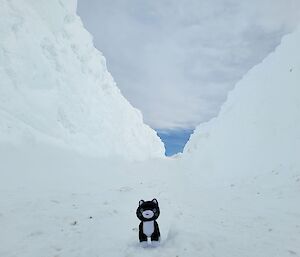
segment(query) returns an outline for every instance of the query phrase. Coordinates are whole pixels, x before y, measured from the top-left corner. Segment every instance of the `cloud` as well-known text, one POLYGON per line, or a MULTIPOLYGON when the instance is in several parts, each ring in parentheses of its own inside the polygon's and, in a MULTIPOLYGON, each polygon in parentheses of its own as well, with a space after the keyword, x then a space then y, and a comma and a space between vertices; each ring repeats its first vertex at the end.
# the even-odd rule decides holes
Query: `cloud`
POLYGON ((145 122, 154 128, 163 130, 174 129, 188 129, 215 116, 218 112, 221 105, 225 100, 228 92, 241 77, 254 65, 258 63, 279 44, 282 36, 294 29, 300 19, 300 0, 254 0, 250 1, 228 0, 126 0, 78 0, 78 12, 87 28, 94 37, 95 44, 106 56, 108 67, 125 97, 136 107, 142 111, 145 122))

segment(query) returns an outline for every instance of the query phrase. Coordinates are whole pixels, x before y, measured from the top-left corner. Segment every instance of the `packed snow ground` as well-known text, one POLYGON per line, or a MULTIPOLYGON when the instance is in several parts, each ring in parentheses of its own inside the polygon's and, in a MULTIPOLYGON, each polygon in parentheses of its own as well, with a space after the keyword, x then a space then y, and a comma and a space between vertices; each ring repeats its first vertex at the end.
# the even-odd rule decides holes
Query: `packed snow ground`
MULTIPOLYGON (((159 197, 163 212, 160 218, 161 228, 166 239, 168 227, 174 218, 180 215, 181 198, 180 190, 174 190, 179 184, 180 177, 174 169, 164 169, 170 171, 162 174, 162 166, 168 167, 173 161, 142 162, 130 163, 115 159, 107 160, 96 159, 82 156, 72 152, 47 146, 34 147, 30 149, 21 149, 1 144, 1 211, 0 256, 117 256, 138 256, 142 250, 138 246, 138 237, 137 227, 139 222, 135 215, 137 204, 141 197, 148 199, 154 196, 159 197)), ((164 239, 163 244, 168 243, 164 239)))
POLYGON ((72 257, 125 256, 129 257, 140 256, 201 256, 232 257, 299 256, 300 252, 300 212, 299 208, 300 182, 300 172, 284 166, 262 172, 258 171, 252 174, 246 174, 233 178, 221 177, 213 172, 210 167, 188 167, 184 160, 171 159, 139 162, 128 162, 87 157, 74 152, 42 145, 23 149, 1 144, 1 169, 0 192, 1 196, 0 227, 0 256, 11 257, 72 257), (144 249, 138 245, 138 220, 134 214, 140 199, 152 199, 154 196, 159 200, 161 211, 158 221, 162 235, 161 247, 144 249))

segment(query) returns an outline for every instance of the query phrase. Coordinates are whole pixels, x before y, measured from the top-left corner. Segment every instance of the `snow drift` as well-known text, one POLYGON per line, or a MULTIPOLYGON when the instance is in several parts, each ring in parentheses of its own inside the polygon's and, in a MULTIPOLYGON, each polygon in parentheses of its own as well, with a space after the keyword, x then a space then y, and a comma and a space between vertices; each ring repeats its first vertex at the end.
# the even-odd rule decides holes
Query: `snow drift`
POLYGON ((76 14, 76 0, 65 1, 57 0, 20 0, 16 1, 0 0, 0 79, 0 140, 18 143, 33 144, 37 141, 45 141, 66 146, 87 153, 100 156, 116 155, 131 159, 140 159, 163 156, 164 150, 163 145, 153 130, 143 123, 141 113, 132 107, 121 94, 106 67, 105 59, 101 53, 94 48, 91 37, 88 32, 84 29, 80 19, 76 14))
POLYGON ((300 212, 300 107, 300 29, 293 33, 284 37, 280 46, 261 63, 249 71, 230 94, 218 117, 211 121, 198 127, 185 148, 181 161, 186 176, 189 180, 187 189, 185 193, 185 205, 192 208, 186 211, 195 219, 184 226, 184 230, 195 234, 190 243, 198 246, 199 256, 258 257, 275 256, 298 256, 300 252, 299 236, 300 232, 299 222, 300 212))
POLYGON ((299 52, 300 38, 300 29, 284 37, 280 46, 261 63, 249 71, 229 95, 227 101, 223 106, 218 117, 209 122, 198 127, 185 148, 186 157, 202 160, 213 165, 215 169, 226 172, 226 176, 232 172, 244 173, 246 169, 253 173, 257 169, 270 169, 284 165, 288 167, 299 167, 300 137, 300 56, 299 52))

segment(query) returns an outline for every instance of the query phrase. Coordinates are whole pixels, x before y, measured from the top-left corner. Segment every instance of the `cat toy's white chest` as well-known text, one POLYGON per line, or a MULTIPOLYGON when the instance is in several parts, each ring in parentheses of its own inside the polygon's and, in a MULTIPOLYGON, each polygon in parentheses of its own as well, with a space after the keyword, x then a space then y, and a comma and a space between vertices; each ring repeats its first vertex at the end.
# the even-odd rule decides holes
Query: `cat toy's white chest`
POLYGON ((144 221, 143 224, 143 232, 147 237, 151 237, 152 233, 153 235, 154 229, 154 221, 144 221))

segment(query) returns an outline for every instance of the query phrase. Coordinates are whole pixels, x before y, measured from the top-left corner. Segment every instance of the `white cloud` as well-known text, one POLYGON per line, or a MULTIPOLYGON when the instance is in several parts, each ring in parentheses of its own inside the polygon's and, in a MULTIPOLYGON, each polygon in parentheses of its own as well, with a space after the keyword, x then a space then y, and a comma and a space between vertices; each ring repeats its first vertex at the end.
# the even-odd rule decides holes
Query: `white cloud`
POLYGON ((103 52, 107 59, 108 67, 123 93, 131 103, 142 111, 146 123, 158 129, 190 128, 216 115, 228 92, 247 70, 260 61, 279 44, 281 36, 294 29, 299 20, 300 12, 300 0, 254 0, 250 1, 230 0, 185 0, 181 1, 171 0, 114 0, 79 0, 78 11, 89 31, 93 34, 96 46, 103 52))

